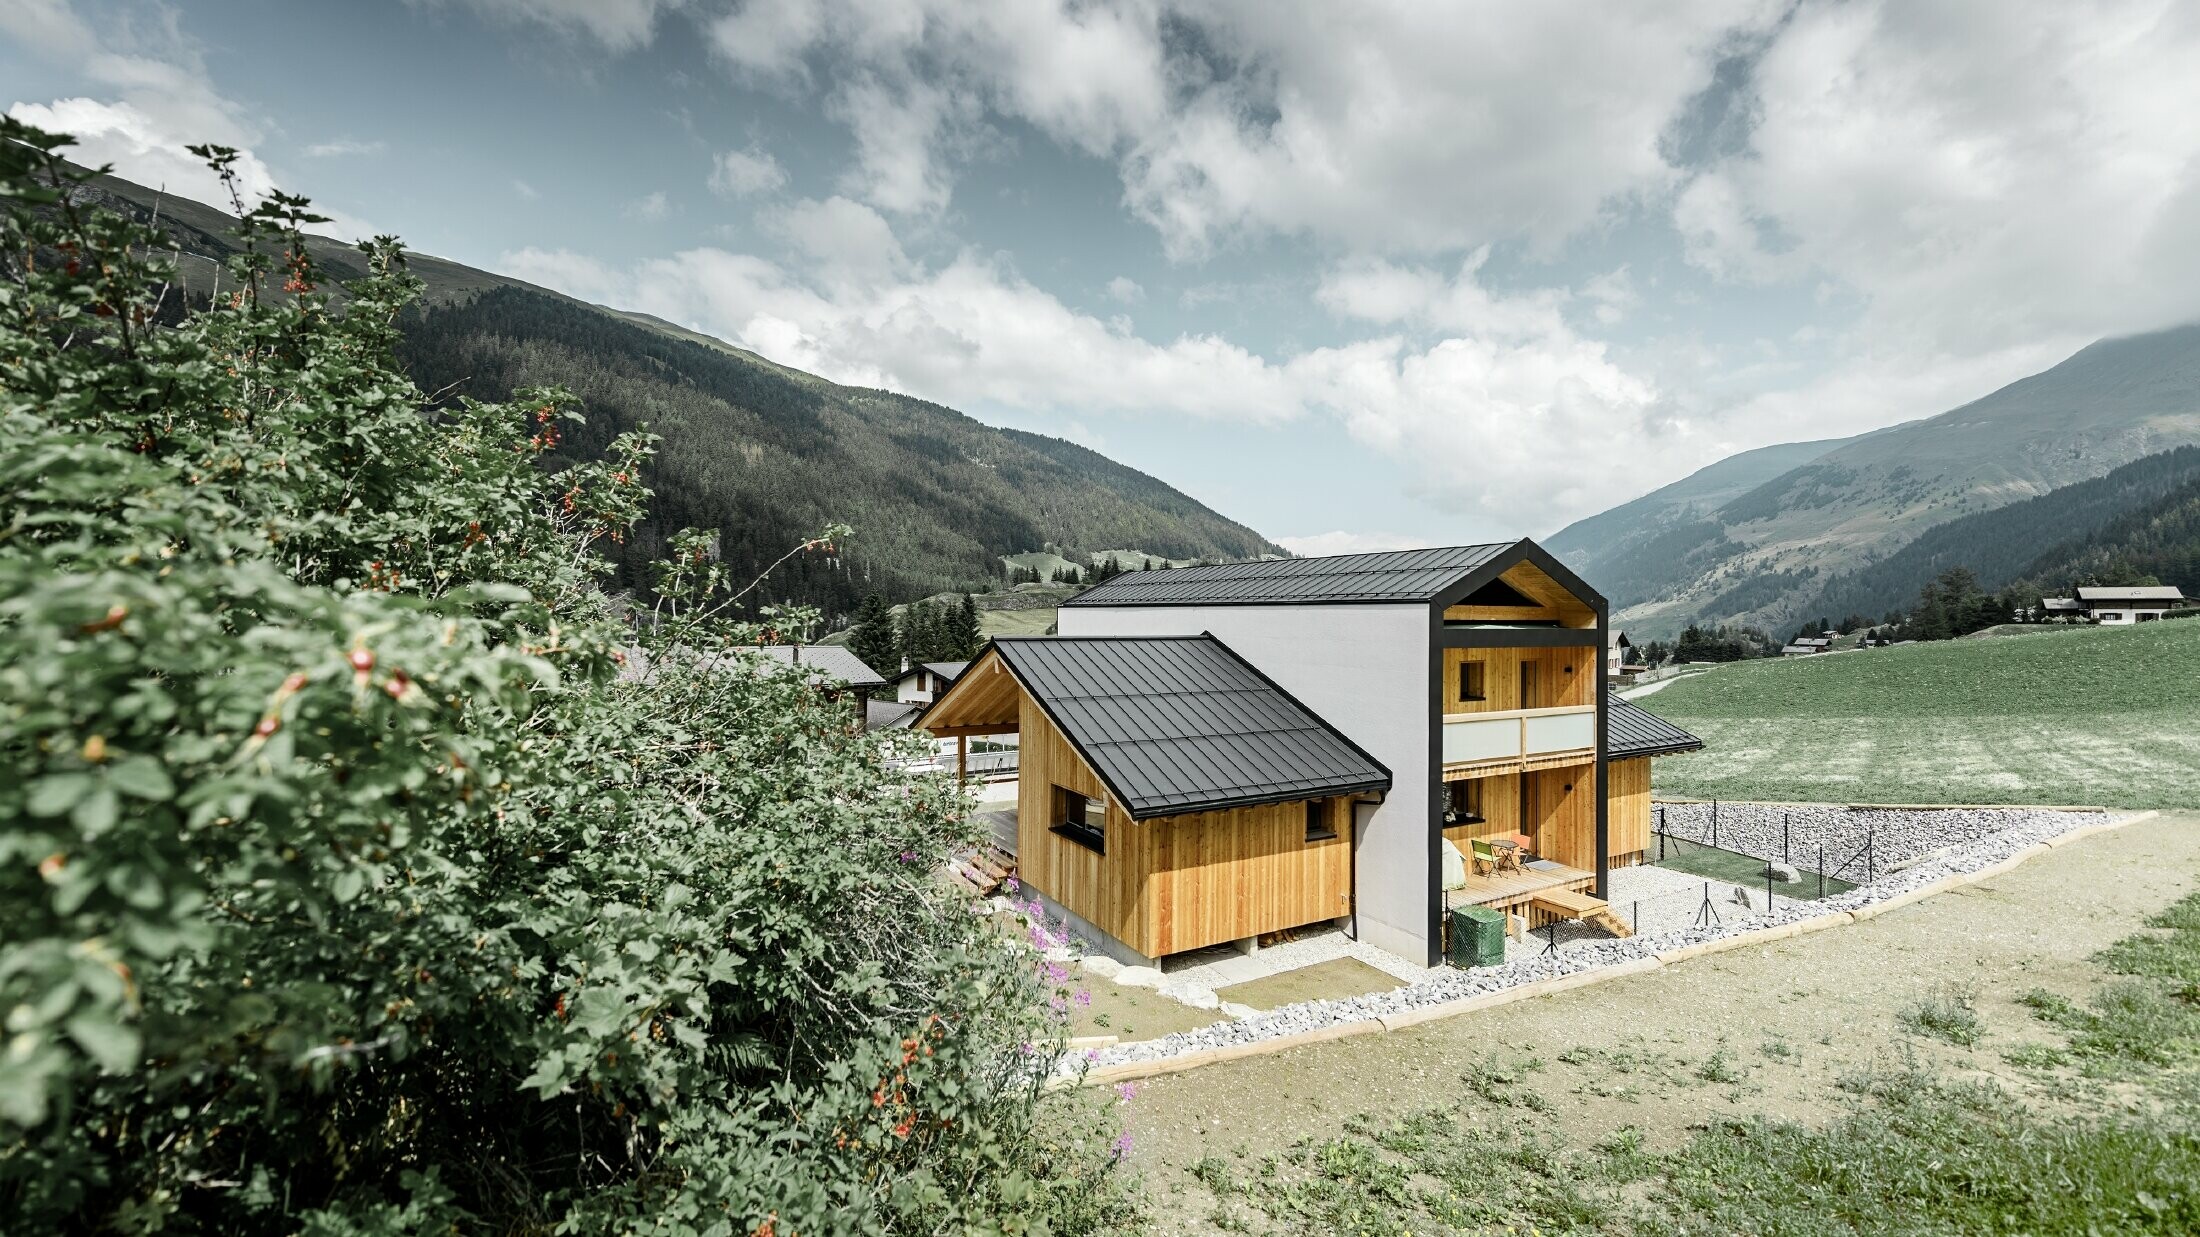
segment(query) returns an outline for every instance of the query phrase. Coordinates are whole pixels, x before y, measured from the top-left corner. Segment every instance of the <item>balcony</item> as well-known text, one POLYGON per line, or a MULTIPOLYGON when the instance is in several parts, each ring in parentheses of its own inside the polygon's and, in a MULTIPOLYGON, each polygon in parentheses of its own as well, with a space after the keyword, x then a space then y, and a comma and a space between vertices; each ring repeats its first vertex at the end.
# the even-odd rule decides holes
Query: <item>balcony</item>
POLYGON ((1546 767, 1592 759, 1596 748, 1596 707, 1590 705, 1494 712, 1449 714, 1443 720, 1442 758, 1446 772, 1463 769, 1498 771, 1546 767))

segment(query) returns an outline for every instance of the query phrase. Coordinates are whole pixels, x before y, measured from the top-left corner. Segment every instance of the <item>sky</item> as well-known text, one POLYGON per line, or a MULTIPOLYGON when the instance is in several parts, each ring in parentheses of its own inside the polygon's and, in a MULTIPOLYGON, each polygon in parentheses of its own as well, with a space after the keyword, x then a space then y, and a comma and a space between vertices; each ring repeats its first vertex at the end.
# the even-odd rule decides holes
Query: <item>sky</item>
POLYGON ((242 148, 247 185, 308 194, 344 236, 398 233, 414 248, 668 319, 841 382, 889 388, 1100 449, 1305 554, 1542 536, 1747 447, 1847 435, 1943 411, 2056 362, 2092 340, 2200 318, 2200 4, 2045 1, 1335 4, 1324 0, 192 0, 0 0, 0 104, 133 179, 213 200, 212 181, 181 148, 209 140, 242 148))

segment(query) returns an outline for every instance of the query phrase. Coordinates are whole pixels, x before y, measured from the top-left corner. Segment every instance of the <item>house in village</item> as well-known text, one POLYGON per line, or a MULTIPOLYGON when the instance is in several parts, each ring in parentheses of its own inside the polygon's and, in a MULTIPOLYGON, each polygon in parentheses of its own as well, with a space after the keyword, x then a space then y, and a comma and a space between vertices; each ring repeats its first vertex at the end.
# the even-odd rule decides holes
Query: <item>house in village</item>
POLYGON ((2088 586, 2075 589, 2076 599, 2092 622, 2109 625, 2124 625, 2160 619, 2165 612, 2188 604, 2180 588, 2173 586, 2088 586))
POLYGON ((1537 544, 1522 542, 1125 573, 1085 591, 1061 607, 1058 636, 995 640, 917 721, 937 736, 1019 735, 1023 751, 1015 834, 1018 877, 1084 934, 1130 962, 1336 920, 1367 942, 1424 965, 1441 960, 1447 907, 1473 902, 1540 921, 1602 917, 1610 868, 1641 861, 1650 845, 1649 758, 1702 744, 1606 691, 1599 659, 1608 650, 1606 601, 1537 544), (1464 881, 1445 878, 1447 846, 1508 861, 1477 864, 1464 881))
POLYGON ((1606 667, 1607 678, 1616 679, 1625 675, 1642 673, 1650 668, 1638 658, 1635 652, 1636 647, 1624 631, 1612 630, 1607 638, 1606 667))
POLYGON ((1830 633, 1797 637, 1781 648, 1780 653, 1783 657, 1807 656, 1825 653, 1831 651, 1835 639, 1830 633))
POLYGON ((902 670, 887 681, 892 699, 905 703, 928 704, 949 686, 969 663, 965 661, 905 663, 902 670))
MULTIPOLYGON (((752 658, 773 661, 807 671, 807 681, 828 699, 849 701, 855 717, 868 728, 876 728, 874 701, 888 683, 846 647, 831 645, 788 645, 748 646, 716 653, 695 652, 691 656, 712 659, 713 664, 730 671, 752 663, 752 658)), ((648 682, 654 669, 648 651, 638 645, 625 648, 619 678, 632 682, 648 682)), ((914 717, 913 711, 903 718, 903 725, 914 717)))

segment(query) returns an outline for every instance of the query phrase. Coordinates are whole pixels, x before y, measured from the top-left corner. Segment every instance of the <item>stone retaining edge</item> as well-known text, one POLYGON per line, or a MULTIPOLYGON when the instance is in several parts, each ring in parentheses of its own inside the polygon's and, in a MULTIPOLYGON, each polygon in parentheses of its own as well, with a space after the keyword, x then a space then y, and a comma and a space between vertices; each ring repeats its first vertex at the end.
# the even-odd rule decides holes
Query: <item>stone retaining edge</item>
POLYGON ((2029 847, 1979 870, 1954 874, 1858 910, 1835 912, 1701 942, 1632 960, 1415 1009, 1252 1042, 1157 1059, 1097 1067, 1076 1078, 1057 1078, 1049 1086, 1112 1084, 1179 1072, 1225 1061, 1266 1055, 1316 1043, 1391 1031, 1641 973, 1725 950, 1764 944, 1866 920, 1940 893, 1999 876, 2062 844, 2158 817, 2159 811, 2149 810, 2086 825, 2029 847))

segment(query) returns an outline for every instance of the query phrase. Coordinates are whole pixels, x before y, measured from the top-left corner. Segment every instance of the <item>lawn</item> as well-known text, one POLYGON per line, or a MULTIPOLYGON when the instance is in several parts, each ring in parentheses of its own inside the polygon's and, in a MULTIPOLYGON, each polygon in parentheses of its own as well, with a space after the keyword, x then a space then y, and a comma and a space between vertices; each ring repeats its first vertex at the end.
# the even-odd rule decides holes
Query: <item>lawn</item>
POLYGON ((1705 752, 1658 760, 1655 775, 1659 793, 1706 798, 1846 802, 2098 804, 2121 807, 2181 806, 2200 802, 2200 621, 2171 621, 2126 628, 2047 629, 1991 639, 1951 641, 1798 659, 1741 662, 1674 682, 1638 703, 1705 739, 1705 752))

